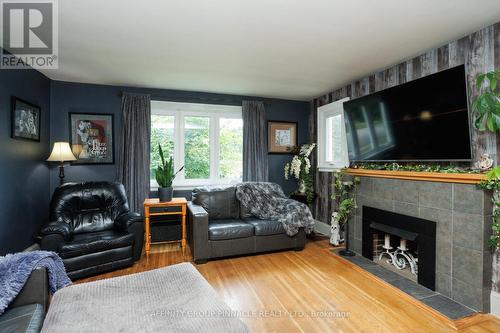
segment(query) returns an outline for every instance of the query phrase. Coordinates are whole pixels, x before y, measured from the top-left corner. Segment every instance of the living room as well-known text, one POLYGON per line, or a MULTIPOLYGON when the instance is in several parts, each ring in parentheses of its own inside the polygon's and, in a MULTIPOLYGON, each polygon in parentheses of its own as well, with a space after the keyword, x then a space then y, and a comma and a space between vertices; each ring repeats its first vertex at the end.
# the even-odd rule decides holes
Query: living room
POLYGON ((213 332, 500 332, 500 84, 500 2, 455 0, 407 2, 393 1, 217 1, 42 0, 38 1, 0 0, 0 160, 0 332, 213 332))

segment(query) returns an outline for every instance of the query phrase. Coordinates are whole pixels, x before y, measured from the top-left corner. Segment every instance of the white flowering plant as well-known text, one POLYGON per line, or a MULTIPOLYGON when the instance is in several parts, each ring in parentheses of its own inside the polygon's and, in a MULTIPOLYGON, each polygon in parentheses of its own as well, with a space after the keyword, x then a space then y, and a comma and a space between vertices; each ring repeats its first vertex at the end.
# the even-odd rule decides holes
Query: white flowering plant
POLYGON ((286 180, 293 178, 297 180, 298 184, 298 189, 293 193, 298 193, 306 196, 308 204, 313 202, 314 198, 313 176, 311 170, 311 166, 310 155, 316 146, 315 142, 311 144, 306 144, 295 150, 294 155, 291 162, 287 163, 284 168, 284 175, 286 180))

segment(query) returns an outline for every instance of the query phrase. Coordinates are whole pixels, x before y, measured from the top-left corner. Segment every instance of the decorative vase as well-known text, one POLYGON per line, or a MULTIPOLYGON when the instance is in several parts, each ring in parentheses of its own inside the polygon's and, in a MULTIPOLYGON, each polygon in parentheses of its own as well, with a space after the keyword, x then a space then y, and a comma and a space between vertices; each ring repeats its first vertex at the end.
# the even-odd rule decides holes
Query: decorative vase
POLYGON ((338 212, 333 212, 331 218, 331 231, 330 244, 334 246, 338 246, 340 242, 341 238, 340 237, 340 226, 337 219, 338 212))
POLYGON ((172 187, 164 188, 160 188, 162 187, 158 188, 158 194, 160 202, 167 202, 172 201, 173 193, 173 189, 172 187))
POLYGON ((304 181, 300 179, 299 181, 298 179, 298 193, 303 194, 306 192, 306 186, 304 181))

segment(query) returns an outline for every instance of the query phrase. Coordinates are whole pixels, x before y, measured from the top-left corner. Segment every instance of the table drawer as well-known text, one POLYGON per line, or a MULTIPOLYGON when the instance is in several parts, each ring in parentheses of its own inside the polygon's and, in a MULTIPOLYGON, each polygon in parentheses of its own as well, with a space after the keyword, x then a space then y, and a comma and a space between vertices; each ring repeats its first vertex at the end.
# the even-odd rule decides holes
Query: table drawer
POLYGON ((164 207, 150 207, 149 210, 150 214, 167 213, 181 213, 182 211, 182 206, 168 206, 164 207))

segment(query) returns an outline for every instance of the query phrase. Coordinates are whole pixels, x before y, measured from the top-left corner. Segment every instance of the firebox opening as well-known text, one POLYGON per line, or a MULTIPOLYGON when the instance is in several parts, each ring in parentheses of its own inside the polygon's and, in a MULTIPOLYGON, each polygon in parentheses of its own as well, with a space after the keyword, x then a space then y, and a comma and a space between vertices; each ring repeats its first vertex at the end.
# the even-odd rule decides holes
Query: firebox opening
POLYGON ((401 237, 383 232, 373 232, 373 261, 387 269, 403 276, 416 282, 418 282, 418 249, 416 241, 408 240, 401 237))

